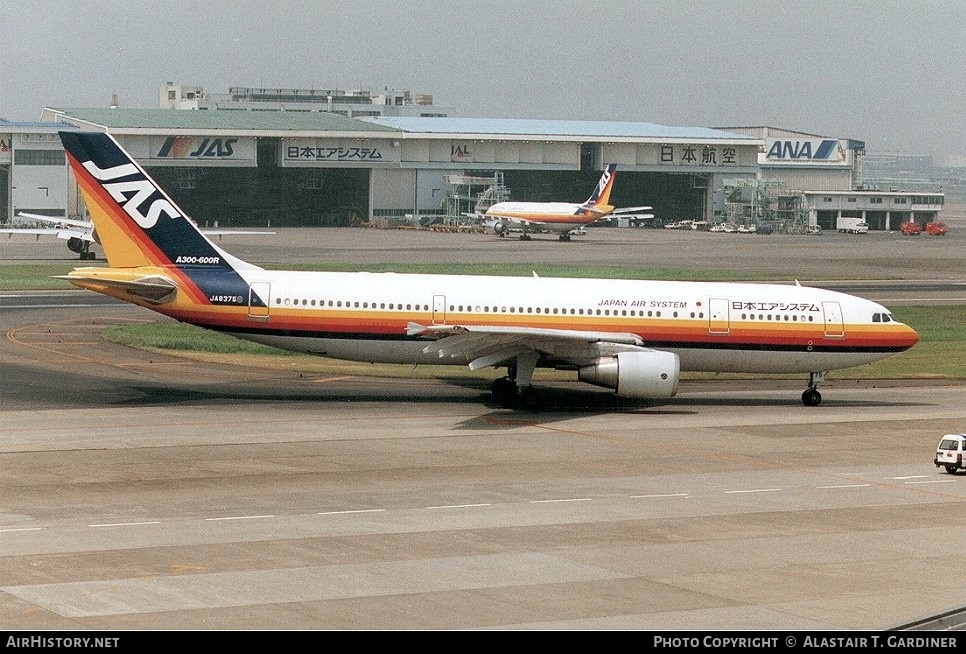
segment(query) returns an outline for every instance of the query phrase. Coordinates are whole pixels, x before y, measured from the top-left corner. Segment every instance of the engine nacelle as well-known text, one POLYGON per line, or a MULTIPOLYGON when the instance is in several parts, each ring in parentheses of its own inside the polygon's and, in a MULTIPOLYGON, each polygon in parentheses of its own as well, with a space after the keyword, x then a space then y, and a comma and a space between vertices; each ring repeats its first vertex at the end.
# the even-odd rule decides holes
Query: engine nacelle
POLYGON ((661 351, 647 351, 645 352, 620 352, 615 356, 603 358, 592 365, 581 367, 578 372, 578 378, 583 382, 614 389, 619 396, 646 399, 665 399, 673 397, 677 391, 680 368, 680 362, 677 354, 661 351))
POLYGON ((498 235, 503 236, 509 231, 507 226, 504 222, 496 221, 493 226, 494 232, 498 235))
POLYGON ((85 242, 81 239, 77 237, 71 237, 67 239, 67 243, 68 249, 76 253, 82 253, 85 249, 85 242))

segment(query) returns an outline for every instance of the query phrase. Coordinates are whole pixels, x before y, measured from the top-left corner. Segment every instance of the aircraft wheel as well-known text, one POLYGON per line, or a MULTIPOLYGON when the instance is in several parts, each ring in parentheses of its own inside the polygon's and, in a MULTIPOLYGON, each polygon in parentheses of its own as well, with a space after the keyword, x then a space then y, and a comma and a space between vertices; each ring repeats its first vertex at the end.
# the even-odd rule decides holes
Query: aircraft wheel
POLYGON ((491 384, 491 391, 496 402, 503 408, 514 408, 516 404, 518 392, 515 383, 506 377, 494 380, 491 384))
POLYGON ((531 410, 535 409, 539 406, 540 398, 538 393, 533 386, 528 386, 520 390, 519 397, 519 403, 523 408, 531 410))
POLYGON ((822 397, 818 390, 812 388, 804 391, 802 395, 802 401, 805 406, 817 406, 821 403, 822 397))

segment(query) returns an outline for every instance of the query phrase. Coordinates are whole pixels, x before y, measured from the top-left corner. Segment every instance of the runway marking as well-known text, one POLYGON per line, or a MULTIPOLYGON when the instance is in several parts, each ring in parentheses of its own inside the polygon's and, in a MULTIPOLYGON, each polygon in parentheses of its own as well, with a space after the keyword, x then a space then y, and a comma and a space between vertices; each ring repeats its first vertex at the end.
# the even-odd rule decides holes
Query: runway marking
POLYGON ((688 493, 668 493, 664 494, 656 494, 636 495, 632 495, 628 497, 631 499, 654 498, 684 498, 688 497, 688 493))
POLYGON ((39 339, 32 341, 26 341, 22 339, 20 341, 21 344, 35 345, 39 343, 44 344, 53 344, 64 347, 83 346, 91 346, 99 344, 100 341, 73 341, 68 342, 56 341, 48 339, 39 339))
MULTIPOLYGON (((528 500, 528 504, 573 503, 615 499, 609 495, 602 497, 584 497, 528 500)), ((208 522, 221 522, 280 518, 275 514, 213 517, 203 518, 208 522)), ((681 499, 690 497, 689 493, 677 492, 619 496, 625 499, 669 499, 676 498, 681 499)), ((138 521, 134 522, 88 524, 87 528, 108 528, 157 525, 165 524, 165 521, 138 521)), ((452 505, 432 505, 421 507, 424 510, 467 509, 494 506, 491 502, 481 502, 452 505)), ((384 508, 372 508, 368 509, 350 509, 330 511, 319 511, 316 515, 349 515, 371 513, 384 513, 388 510, 384 508)), ((905 483, 909 485, 938 484, 956 483, 957 479, 929 479, 924 475, 911 475, 905 483)), ((763 488, 759 489, 742 489, 721 491, 725 494, 746 494, 776 492, 782 492, 783 488, 763 488)), ((849 489, 884 485, 869 483, 815 486, 818 489, 849 489)), ((0 533, 8 533, 40 531, 50 527, 8 527, 0 529, 0 533)), ((941 495, 928 491, 922 491, 935 495, 941 495)), ((409 507, 414 510, 420 507, 409 507)), ((280 516, 283 518, 292 516, 280 516)))
POLYGON ((5 598, 11 597, 55 615, 80 619, 126 615, 129 622, 139 615, 154 615, 167 612, 188 615, 193 611, 202 613, 235 608, 245 615, 251 615, 244 607, 279 606, 331 602, 368 602, 377 597, 454 597, 461 593, 475 594, 498 591, 513 595, 520 586, 580 588, 585 585, 630 579, 633 575, 543 552, 511 552, 473 555, 439 556, 424 560, 412 559, 341 563, 327 562, 316 565, 267 569, 245 569, 241 567, 214 572, 11 585, 0 588, 5 598))
POLYGON ((349 514, 370 513, 385 512, 387 509, 361 509, 357 510, 344 510, 336 511, 318 512, 318 515, 330 515, 349 514))
POLYGON ((221 517, 205 518, 206 521, 220 521, 243 520, 268 519, 277 517, 274 515, 254 515, 250 516, 235 516, 221 517))
POLYGON ((888 478, 886 479, 902 480, 919 479, 928 477, 926 475, 910 475, 906 476, 899 476, 888 478))
POLYGON ((350 375, 341 376, 324 378, 313 379, 313 383, 325 383, 339 381, 347 380, 351 380, 356 378, 356 376, 350 375))
POLYGON ((92 524, 87 526, 92 528, 111 527, 142 526, 140 525, 156 525, 162 523, 159 521, 143 521, 141 522, 108 523, 92 524))
POLYGON ((558 503, 575 502, 579 502, 592 501, 593 498, 566 498, 564 499, 556 499, 534 500, 530 500, 530 504, 547 503, 558 503))
POLYGON ((20 304, 2 307, 4 308, 23 309, 39 309, 62 308, 103 308, 104 304, 92 303, 88 304, 80 303, 76 303, 72 304, 42 305, 22 305, 20 304))

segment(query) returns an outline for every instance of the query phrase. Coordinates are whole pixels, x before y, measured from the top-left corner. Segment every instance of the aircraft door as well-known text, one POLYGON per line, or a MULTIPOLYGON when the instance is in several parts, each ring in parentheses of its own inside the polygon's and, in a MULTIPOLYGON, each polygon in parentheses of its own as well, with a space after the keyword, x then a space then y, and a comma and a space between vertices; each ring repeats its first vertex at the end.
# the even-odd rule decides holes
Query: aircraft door
POLYGON ((823 301, 822 303, 824 318, 825 336, 830 337, 841 338, 845 336, 843 315, 839 302, 823 301))
POLYGON ((433 295, 432 324, 437 325, 441 325, 446 324, 446 300, 445 295, 433 295))
POLYGON ((725 298, 709 298, 709 334, 717 334, 726 335, 730 333, 729 299, 725 298))
POLYGON ((269 318, 270 286, 270 282, 252 282, 249 289, 248 310, 248 316, 249 320, 254 320, 267 321, 269 318))

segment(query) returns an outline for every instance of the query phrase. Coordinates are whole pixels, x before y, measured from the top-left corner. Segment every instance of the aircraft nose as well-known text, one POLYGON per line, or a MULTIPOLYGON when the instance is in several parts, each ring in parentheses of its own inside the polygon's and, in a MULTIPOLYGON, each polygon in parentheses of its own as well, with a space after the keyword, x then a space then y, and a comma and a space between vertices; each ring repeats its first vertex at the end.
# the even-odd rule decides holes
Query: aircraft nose
POLYGON ((900 340, 907 350, 908 349, 914 346, 920 341, 920 337, 916 330, 907 325, 904 325, 905 329, 900 335, 900 340))

